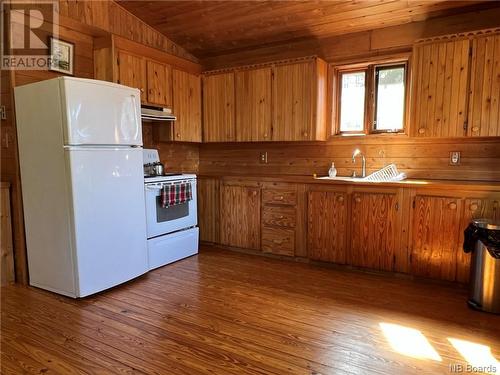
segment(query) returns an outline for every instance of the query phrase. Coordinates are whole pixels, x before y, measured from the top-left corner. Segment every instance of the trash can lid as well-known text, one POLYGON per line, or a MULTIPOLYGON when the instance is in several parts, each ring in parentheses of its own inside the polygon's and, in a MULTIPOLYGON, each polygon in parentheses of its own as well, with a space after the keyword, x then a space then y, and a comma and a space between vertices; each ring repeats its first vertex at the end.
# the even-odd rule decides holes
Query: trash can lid
POLYGON ((477 227, 482 229, 495 230, 500 230, 500 221, 496 221, 491 219, 480 218, 482 219, 476 219, 471 222, 477 227))

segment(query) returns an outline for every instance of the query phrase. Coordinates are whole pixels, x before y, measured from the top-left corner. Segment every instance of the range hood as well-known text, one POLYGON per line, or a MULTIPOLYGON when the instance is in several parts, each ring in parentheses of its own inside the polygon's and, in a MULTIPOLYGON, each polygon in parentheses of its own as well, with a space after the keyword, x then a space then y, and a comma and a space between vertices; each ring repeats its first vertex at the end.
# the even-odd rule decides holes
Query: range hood
POLYGON ((158 107, 146 105, 141 105, 141 119, 147 121, 175 121, 177 117, 172 114, 172 110, 169 108, 158 107))

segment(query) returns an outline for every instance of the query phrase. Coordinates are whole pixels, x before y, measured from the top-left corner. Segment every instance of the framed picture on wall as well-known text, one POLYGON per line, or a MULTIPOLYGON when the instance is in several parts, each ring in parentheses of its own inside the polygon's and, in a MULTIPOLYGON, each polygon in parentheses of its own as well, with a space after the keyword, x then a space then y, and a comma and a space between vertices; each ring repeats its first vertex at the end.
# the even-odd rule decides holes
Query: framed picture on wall
POLYGON ((49 70, 58 72, 70 75, 74 75, 74 45, 73 43, 50 37, 50 48, 51 62, 49 70))

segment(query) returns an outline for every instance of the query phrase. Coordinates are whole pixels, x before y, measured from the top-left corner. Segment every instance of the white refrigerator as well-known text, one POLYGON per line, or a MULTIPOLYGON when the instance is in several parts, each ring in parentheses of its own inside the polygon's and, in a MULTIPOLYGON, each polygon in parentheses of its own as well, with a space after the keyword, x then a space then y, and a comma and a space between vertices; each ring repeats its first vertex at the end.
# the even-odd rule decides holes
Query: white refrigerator
POLYGON ((23 204, 30 285, 73 297, 84 297, 137 277, 148 270, 145 208, 139 90, 108 82, 66 77, 61 77, 15 88, 15 99, 23 204))

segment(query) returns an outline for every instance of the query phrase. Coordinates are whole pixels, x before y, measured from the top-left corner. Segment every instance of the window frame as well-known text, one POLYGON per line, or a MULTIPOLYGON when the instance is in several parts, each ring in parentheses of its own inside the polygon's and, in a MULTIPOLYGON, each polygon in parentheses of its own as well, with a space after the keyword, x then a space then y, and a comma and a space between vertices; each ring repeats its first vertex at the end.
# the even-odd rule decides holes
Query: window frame
POLYGON ((409 106, 411 82, 410 59, 410 53, 381 59, 371 60, 359 63, 354 63, 339 65, 331 65, 332 72, 330 82, 332 86, 332 96, 331 135, 332 137, 353 136, 365 136, 369 135, 378 136, 387 136, 408 135, 409 126, 409 106), (404 66, 405 68, 405 94, 403 113, 403 128, 397 131, 375 129, 376 101, 376 75, 375 77, 376 68, 386 66, 404 66), (341 131, 340 127, 341 109, 342 75, 346 73, 360 72, 365 70, 365 90, 364 127, 362 131, 341 131))

